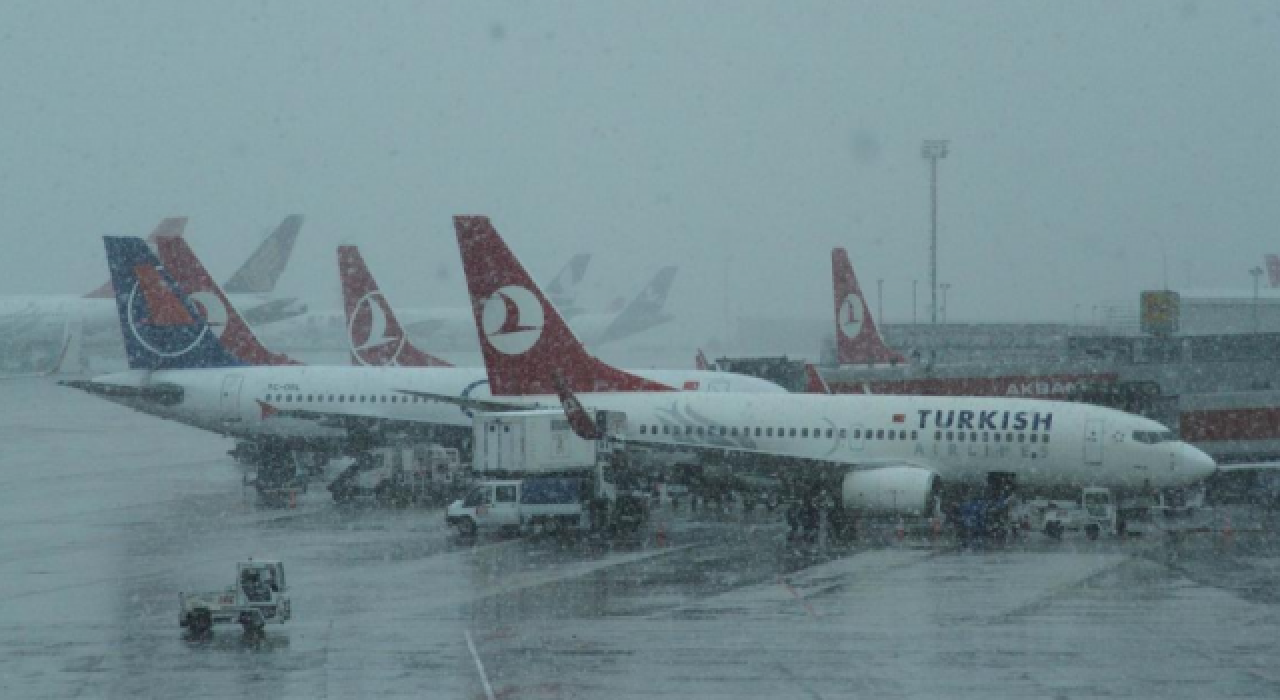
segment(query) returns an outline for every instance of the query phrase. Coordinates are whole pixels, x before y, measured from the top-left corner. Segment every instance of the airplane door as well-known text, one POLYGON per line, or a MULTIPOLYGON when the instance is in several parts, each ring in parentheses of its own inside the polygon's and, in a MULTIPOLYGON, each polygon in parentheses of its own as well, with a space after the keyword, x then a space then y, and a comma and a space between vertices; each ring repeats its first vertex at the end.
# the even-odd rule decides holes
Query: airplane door
POLYGON ((242 375, 234 374, 225 377, 222 384, 220 403, 221 416, 224 421, 236 421, 240 419, 238 410, 239 398, 243 380, 242 375))
POLYGON ((864 448, 866 431, 861 424, 853 425, 849 430, 849 446, 852 451, 857 452, 861 452, 864 448))
POLYGON ((1088 420, 1085 425, 1084 440, 1084 458, 1086 464, 1097 465, 1102 463, 1103 449, 1103 420, 1088 420))
POLYGON ((492 525, 500 527, 516 526, 520 524, 520 518, 518 500, 518 489, 515 483, 495 485, 494 496, 490 513, 492 525))

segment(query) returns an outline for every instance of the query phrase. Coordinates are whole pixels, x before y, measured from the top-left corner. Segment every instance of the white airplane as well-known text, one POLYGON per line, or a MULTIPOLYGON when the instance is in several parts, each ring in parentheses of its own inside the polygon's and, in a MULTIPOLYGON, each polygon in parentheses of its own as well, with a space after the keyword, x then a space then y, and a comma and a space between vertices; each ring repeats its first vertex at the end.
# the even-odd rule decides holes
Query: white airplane
MULTIPOLYGON (((361 451, 392 435, 405 434, 450 444, 464 444, 470 437, 472 408, 488 406, 488 383, 483 368, 370 366, 251 366, 253 359, 269 355, 229 304, 224 304, 219 328, 211 327, 200 307, 193 303, 140 238, 104 238, 130 370, 86 380, 62 382, 152 415, 244 440, 261 442, 273 449, 361 451), (466 407, 429 400, 430 395, 466 398, 466 407)), ((785 391, 773 383, 743 375, 690 370, 645 370, 643 382, 695 391, 785 391)), ((593 368, 601 384, 611 382, 623 372, 598 362, 593 368)), ((536 399, 519 401, 521 408, 540 405, 536 399)), ((512 401, 495 404, 510 408, 512 401)))
MULTIPOLYGON (((119 323, 111 284, 109 280, 87 295, 20 295, 0 297, 0 327, 10 338, 24 330, 32 331, 42 325, 53 324, 60 328, 68 323, 78 324, 83 334, 90 337, 118 332, 119 323)), ((286 265, 301 226, 302 217, 295 215, 286 218, 253 253, 229 280, 227 287, 247 310, 244 315, 260 323, 269 322, 297 313, 296 299, 266 299, 286 265)), ((181 236, 187 223, 185 216, 163 219, 148 239, 151 243, 161 236, 181 236)))
POLYGON ((919 396, 703 393, 672 392, 643 378, 620 372, 603 388, 581 370, 591 359, 485 217, 457 217, 455 225, 494 400, 510 397, 541 399, 554 390, 564 399, 575 394, 591 409, 625 413, 624 436, 628 444, 693 451, 713 462, 770 471, 784 479, 813 479, 840 496, 842 506, 860 511, 923 514, 942 485, 985 485, 993 474, 1006 476, 1026 490, 1096 486, 1131 492, 1177 487, 1199 481, 1215 471, 1214 461, 1196 448, 1176 440, 1164 426, 1145 418, 1093 405, 1028 399, 919 396))

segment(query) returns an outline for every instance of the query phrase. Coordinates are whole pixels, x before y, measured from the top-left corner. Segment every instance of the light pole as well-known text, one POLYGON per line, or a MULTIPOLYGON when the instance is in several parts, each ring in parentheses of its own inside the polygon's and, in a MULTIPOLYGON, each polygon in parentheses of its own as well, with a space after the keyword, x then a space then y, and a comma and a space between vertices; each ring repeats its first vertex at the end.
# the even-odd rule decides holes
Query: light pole
POLYGON ((879 278, 877 281, 877 300, 878 304, 877 317, 877 321, 882 324, 884 323, 883 308, 883 278, 879 278))
POLYGON ((1260 278, 1263 273, 1263 269, 1259 266, 1249 270, 1250 275, 1253 277, 1253 297, 1252 312, 1254 333, 1259 333, 1259 316, 1258 312, 1259 296, 1259 286, 1260 278))
POLYGON ((924 140, 922 147, 922 157, 930 161, 931 171, 931 223, 930 256, 931 314, 931 320, 933 324, 937 324, 938 311, 937 252, 937 170, 938 160, 947 156, 949 140, 924 140))
POLYGON ((912 319, 913 329, 917 322, 917 290, 918 280, 912 279, 912 319))
POLYGON ((941 308, 943 325, 947 324, 947 311, 948 307, 947 302, 947 291, 953 286, 949 283, 944 283, 939 285, 942 291, 942 303, 941 308))

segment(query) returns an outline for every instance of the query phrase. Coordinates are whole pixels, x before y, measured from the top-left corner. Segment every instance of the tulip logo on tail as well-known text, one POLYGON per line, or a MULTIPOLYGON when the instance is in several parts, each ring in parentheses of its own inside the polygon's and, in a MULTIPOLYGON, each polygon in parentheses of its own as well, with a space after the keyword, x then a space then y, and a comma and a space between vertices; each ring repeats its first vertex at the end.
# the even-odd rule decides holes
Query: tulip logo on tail
POLYGON ((210 327, 194 319, 183 303, 165 283, 158 269, 149 265, 138 265, 134 271, 136 281, 129 293, 127 305, 127 321, 132 334, 144 348, 155 355, 170 358, 180 357, 195 348, 210 327))
POLYGON ((847 338, 855 338, 861 333, 864 321, 864 302, 860 295, 853 293, 849 293, 841 304, 838 316, 840 329, 847 338))
POLYGON ((352 353, 361 364, 370 366, 387 365, 398 365, 397 359, 406 342, 406 336, 396 328, 394 334, 388 335, 388 317, 385 300, 380 292, 374 290, 359 299, 351 316, 348 331, 349 342, 352 353))
POLYGON ((506 355, 519 355, 529 350, 540 339, 544 323, 544 312, 541 304, 535 295, 527 289, 519 286, 505 286, 494 292, 484 303, 482 313, 482 326, 485 337, 494 348, 506 355))

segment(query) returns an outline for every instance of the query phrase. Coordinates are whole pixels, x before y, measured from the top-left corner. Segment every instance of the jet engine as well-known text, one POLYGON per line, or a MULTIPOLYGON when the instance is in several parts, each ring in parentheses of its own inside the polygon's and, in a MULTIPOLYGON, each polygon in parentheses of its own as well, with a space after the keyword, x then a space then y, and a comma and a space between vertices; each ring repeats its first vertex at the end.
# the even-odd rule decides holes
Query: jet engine
POLYGON ((941 484, 941 478, 933 471, 916 467, 901 466, 849 472, 844 478, 842 486, 843 507, 869 515, 925 516, 933 512, 936 496, 941 484))

